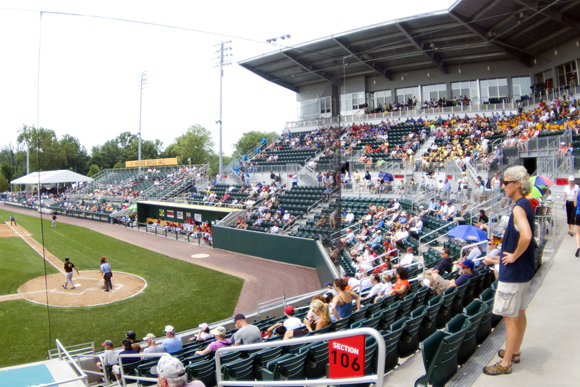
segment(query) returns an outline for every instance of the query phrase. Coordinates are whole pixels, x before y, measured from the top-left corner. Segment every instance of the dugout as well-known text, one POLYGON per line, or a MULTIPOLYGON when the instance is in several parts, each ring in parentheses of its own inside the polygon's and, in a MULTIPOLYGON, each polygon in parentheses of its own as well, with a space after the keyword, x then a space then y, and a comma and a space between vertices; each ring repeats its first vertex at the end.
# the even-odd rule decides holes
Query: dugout
POLYGON ((218 221, 222 219, 232 212, 242 211, 240 209, 224 208, 176 203, 149 201, 141 201, 137 203, 137 222, 146 224, 148 219, 160 219, 164 221, 183 223, 188 216, 198 222, 206 222, 210 223, 214 221, 218 221))

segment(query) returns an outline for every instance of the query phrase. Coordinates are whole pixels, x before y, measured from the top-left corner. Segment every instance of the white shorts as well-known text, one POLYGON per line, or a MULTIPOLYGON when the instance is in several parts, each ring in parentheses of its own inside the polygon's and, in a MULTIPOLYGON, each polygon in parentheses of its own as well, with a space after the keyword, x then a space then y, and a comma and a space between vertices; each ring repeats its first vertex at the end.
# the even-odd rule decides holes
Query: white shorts
POLYGON ((525 299, 529 288, 530 282, 520 283, 515 283, 499 282, 495 297, 493 313, 499 315, 506 317, 518 317, 520 310, 525 310, 525 299))

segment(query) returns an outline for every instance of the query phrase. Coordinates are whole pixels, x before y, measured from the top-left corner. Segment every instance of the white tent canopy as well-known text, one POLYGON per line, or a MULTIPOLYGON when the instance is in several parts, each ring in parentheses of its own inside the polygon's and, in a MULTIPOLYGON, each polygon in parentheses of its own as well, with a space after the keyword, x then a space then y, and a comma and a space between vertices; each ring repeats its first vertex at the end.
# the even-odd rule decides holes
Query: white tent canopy
POLYGON ((69 170, 54 170, 50 171, 34 172, 11 181, 11 184, 50 184, 80 182, 93 182, 92 178, 85 176, 69 170))

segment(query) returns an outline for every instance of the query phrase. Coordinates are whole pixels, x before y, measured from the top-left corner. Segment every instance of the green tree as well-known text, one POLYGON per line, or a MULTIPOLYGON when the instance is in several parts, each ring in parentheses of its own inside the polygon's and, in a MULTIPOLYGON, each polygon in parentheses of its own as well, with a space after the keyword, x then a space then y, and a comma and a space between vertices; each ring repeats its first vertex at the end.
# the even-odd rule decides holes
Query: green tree
POLYGON ((125 168, 125 164, 118 162, 120 163, 116 163, 113 167, 114 169, 125 168))
POLYGON ((88 165, 89 157, 86 150, 75 137, 66 134, 60 139, 59 143, 64 153, 64 164, 59 168, 73 170, 78 173, 85 174, 88 170, 88 165))
POLYGON ((100 170, 98 166, 94 164, 92 164, 89 169, 88 173, 87 174, 88 177, 91 177, 95 175, 100 172, 100 170))
MULTIPOLYGON (((210 179, 214 179, 217 174, 219 170, 219 155, 215 154, 211 156, 209 163, 210 163, 210 167, 209 171, 210 175, 210 179)), ((222 158, 222 165, 225 167, 232 159, 232 157, 223 155, 222 158)), ((231 171, 227 171, 225 170, 223 171, 224 175, 228 175, 231 171)))
POLYGON ((191 164, 201 164, 208 163, 214 154, 213 149, 214 144, 210 131, 199 125, 193 125, 182 135, 176 139, 174 143, 170 144, 164 152, 162 156, 168 158, 173 157, 177 157, 182 164, 188 164, 190 159, 191 164))
POLYGON ((57 139, 56 135, 53 130, 41 128, 28 127, 24 125, 18 132, 17 140, 19 144, 28 146, 29 152, 30 170, 35 171, 52 170, 62 168, 65 161, 65 154, 57 139))
MULTIPOLYGON (((89 164, 94 164, 99 165, 102 169, 109 168, 113 168, 115 164, 121 163, 124 165, 126 161, 133 160, 138 160, 138 136, 127 132, 123 132, 114 139, 107 141, 102 145, 93 147, 91 153, 91 158, 89 164)), ((157 139, 154 141, 142 140, 141 149, 141 159, 154 159, 159 158, 160 151, 163 143, 157 139)))
POLYGON ((251 131, 249 132, 243 133, 242 137, 234 144, 234 155, 241 156, 248 153, 253 150, 262 143, 262 138, 266 138, 267 142, 270 143, 279 135, 274 132, 269 132, 251 131))
POLYGON ((9 180, 5 177, 3 173, 0 173, 0 192, 10 191, 9 190, 10 186, 9 185, 9 180))

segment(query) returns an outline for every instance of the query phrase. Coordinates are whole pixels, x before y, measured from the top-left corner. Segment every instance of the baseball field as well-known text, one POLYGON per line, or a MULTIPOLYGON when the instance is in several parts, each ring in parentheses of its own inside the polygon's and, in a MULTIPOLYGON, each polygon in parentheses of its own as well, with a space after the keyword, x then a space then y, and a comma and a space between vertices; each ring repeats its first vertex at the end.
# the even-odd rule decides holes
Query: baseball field
POLYGON ((0 367, 45 359, 47 348, 54 348, 54 340, 58 339, 65 345, 93 342, 98 346, 108 338, 119 344, 127 330, 134 330, 140 338, 151 332, 160 337, 165 325, 170 324, 180 331, 195 327, 202 322, 211 322, 231 317, 243 285, 242 279, 171 258, 81 227, 60 223, 53 229, 49 218, 44 220, 20 214, 16 216, 17 226, 10 227, 10 213, 0 209, 0 335, 2 342, 0 349, 0 367), (101 289, 102 281, 99 272, 100 256, 105 256, 113 269, 113 292, 106 293, 101 289), (64 278, 63 265, 66 256, 75 264, 81 274, 74 273, 75 289, 63 289, 64 278))

